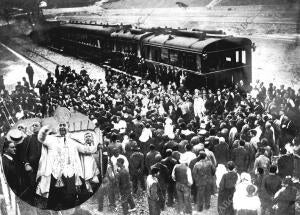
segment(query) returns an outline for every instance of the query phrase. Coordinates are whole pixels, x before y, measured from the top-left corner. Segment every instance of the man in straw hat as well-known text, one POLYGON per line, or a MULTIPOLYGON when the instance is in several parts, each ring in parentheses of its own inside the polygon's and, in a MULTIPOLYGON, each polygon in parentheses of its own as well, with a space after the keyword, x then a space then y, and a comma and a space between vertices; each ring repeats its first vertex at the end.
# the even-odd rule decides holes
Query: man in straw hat
POLYGON ((23 195, 23 193, 26 189, 25 176, 24 165, 22 161, 22 159, 24 155, 24 133, 21 131, 17 129, 12 129, 7 133, 6 137, 7 141, 14 144, 16 149, 14 157, 15 163, 19 177, 18 182, 19 180, 19 187, 18 189, 21 195, 23 195))

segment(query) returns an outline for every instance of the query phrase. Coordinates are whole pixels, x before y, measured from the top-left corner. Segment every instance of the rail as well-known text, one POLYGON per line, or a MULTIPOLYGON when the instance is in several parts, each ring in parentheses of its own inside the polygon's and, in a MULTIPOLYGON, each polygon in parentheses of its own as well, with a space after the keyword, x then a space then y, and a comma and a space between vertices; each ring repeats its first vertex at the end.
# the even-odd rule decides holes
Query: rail
MULTIPOLYGON (((48 72, 53 73, 53 72, 48 69, 36 61, 37 60, 32 59, 29 57, 19 52, 14 51, 13 49, 6 45, 0 42, 1 45, 13 53, 20 55, 27 60, 35 64, 39 67, 48 72)), ((38 55, 40 54, 36 53, 34 53, 38 55)), ((48 60, 50 61, 51 60, 47 59, 48 60)))

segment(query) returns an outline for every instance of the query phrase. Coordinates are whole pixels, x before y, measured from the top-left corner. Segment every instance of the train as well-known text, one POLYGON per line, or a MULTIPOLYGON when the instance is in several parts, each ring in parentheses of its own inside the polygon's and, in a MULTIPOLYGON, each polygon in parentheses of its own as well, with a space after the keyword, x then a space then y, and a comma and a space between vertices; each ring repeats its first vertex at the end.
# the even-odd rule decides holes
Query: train
POLYGON ((163 28, 140 28, 129 25, 114 25, 98 23, 93 21, 89 22, 75 21, 71 21, 65 22, 57 21, 46 24, 49 27, 44 27, 42 32, 37 32, 42 36, 40 41, 52 48, 93 62, 102 64, 109 62, 113 67, 120 68, 124 65, 124 59, 131 59, 129 72, 146 76, 154 81, 159 77, 162 82, 177 81, 179 85, 182 78, 185 82, 186 86, 191 89, 206 87, 214 90, 220 88, 233 86, 242 79, 245 84, 251 83, 252 79, 252 52, 255 48, 255 45, 249 38, 227 35, 221 30, 216 30, 194 29, 189 30, 180 28, 176 29, 167 27, 163 28))

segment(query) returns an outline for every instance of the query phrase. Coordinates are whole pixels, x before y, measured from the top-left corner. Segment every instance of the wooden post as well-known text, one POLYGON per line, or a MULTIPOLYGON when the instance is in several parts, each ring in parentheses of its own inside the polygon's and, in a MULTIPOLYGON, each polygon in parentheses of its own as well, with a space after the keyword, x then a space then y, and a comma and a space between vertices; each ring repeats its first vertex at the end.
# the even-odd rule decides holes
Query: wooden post
POLYGON ((96 130, 99 130, 99 135, 98 133, 99 137, 99 145, 100 143, 99 152, 99 163, 100 169, 101 179, 103 179, 103 168, 102 159, 103 161, 102 157, 103 141, 103 134, 101 130, 99 129, 101 128, 96 128, 96 130))

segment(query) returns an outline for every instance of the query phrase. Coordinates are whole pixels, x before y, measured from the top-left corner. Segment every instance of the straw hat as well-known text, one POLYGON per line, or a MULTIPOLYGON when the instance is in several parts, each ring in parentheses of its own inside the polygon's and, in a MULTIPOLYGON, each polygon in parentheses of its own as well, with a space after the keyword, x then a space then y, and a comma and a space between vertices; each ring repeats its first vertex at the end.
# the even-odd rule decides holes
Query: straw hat
POLYGON ((6 137, 9 142, 12 142, 16 144, 19 144, 23 142, 24 138, 23 132, 17 129, 13 129, 11 130, 7 133, 6 137))

